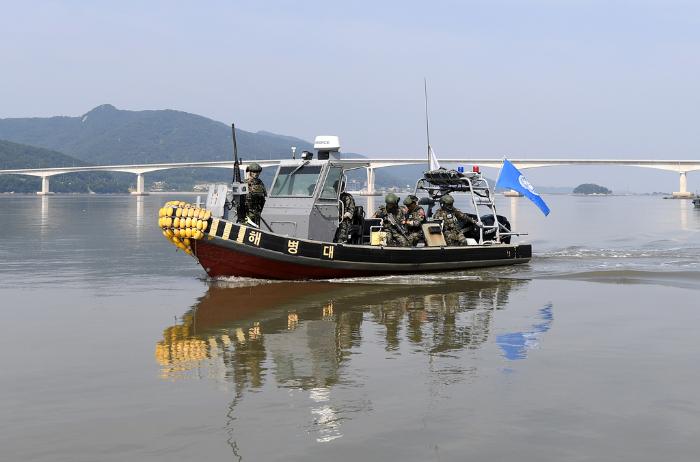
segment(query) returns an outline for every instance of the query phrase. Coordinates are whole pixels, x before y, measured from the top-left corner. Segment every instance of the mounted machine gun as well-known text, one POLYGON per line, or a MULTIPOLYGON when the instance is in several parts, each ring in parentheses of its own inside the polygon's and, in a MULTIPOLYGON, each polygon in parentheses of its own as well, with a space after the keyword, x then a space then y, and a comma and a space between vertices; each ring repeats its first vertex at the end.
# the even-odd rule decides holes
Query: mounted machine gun
POLYGON ((241 223, 245 221, 247 212, 245 198, 248 193, 248 187, 246 182, 241 180, 240 162, 238 157, 236 137, 235 124, 231 124, 232 132, 233 148, 234 160, 233 177, 231 185, 231 189, 227 196, 226 207, 226 216, 229 220, 241 223), (235 217, 230 214, 233 209, 235 217))

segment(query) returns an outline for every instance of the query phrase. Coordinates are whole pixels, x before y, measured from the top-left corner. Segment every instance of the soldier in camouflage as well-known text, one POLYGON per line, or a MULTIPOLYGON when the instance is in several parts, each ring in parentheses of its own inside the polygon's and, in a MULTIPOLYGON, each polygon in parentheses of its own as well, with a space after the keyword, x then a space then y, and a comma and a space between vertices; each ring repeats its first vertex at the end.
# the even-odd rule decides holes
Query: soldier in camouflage
POLYGON ((262 168, 258 163, 251 163, 246 167, 248 192, 245 199, 246 211, 246 220, 250 223, 254 223, 258 228, 260 225, 261 215, 265 202, 267 194, 264 183, 259 178, 262 168))
POLYGON ((418 205, 418 197, 414 195, 408 195, 403 202, 404 206, 402 209, 405 218, 403 222, 407 232, 409 242, 412 246, 416 246, 418 242, 424 239, 422 228, 422 224, 426 222, 426 215, 424 209, 418 205))
POLYGON ((407 237, 406 231, 403 227, 404 215, 399 205, 399 197, 392 193, 385 195, 385 205, 380 207, 374 215, 374 218, 381 218, 383 229, 387 234, 387 246, 392 247, 408 247, 411 245, 407 237))
POLYGON ((442 220, 443 224, 443 233, 448 246, 463 246, 467 245, 467 239, 464 234, 463 223, 468 227, 473 227, 478 226, 477 222, 469 216, 453 206, 454 198, 448 194, 441 197, 440 201, 441 207, 433 216, 433 219, 442 220))
MULTIPOLYGON (((351 230, 353 218, 355 213, 356 207, 355 201, 352 195, 343 190, 339 195, 339 199, 341 206, 341 214, 337 237, 337 242, 344 243, 348 242, 348 237, 351 230)), ((337 180, 334 185, 337 191, 337 180)))

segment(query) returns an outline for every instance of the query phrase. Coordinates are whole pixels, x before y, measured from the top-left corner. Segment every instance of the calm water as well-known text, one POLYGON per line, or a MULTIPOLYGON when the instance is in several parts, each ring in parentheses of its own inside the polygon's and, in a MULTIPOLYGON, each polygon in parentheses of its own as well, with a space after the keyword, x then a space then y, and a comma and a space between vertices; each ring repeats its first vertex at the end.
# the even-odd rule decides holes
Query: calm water
POLYGON ((0 326, 0 461, 243 460, 349 460, 696 461, 700 453, 700 398, 696 389, 700 379, 700 213, 687 202, 648 197, 547 197, 553 213, 545 219, 526 199, 499 199, 500 209, 534 247, 535 256, 530 265, 435 275, 295 283, 241 280, 208 280, 195 261, 168 245, 155 225, 155 213, 165 197, 80 196, 0 197, 0 326))

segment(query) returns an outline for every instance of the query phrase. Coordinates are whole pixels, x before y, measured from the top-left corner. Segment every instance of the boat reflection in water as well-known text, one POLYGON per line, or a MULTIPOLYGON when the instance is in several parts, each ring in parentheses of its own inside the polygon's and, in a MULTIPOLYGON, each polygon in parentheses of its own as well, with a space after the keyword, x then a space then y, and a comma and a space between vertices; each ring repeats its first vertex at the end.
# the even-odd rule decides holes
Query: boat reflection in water
POLYGON ((388 351, 397 350, 402 340, 401 329, 406 328, 405 339, 427 353, 434 354, 456 349, 475 348, 486 341, 493 311, 505 307, 510 292, 525 281, 510 280, 506 281, 465 281, 417 286, 409 284, 314 283, 279 283, 237 286, 221 282, 214 283, 193 308, 182 316, 181 322, 164 330, 164 338, 156 345, 156 357, 162 368, 162 378, 175 378, 196 370, 201 377, 201 367, 209 369, 209 377, 233 382, 239 388, 261 386, 263 363, 269 357, 274 363, 278 373, 276 378, 294 386, 312 386, 333 384, 339 366, 352 348, 360 345, 362 322, 372 322, 385 327, 384 347, 388 351), (309 359, 311 369, 300 375, 299 363, 292 367, 292 362, 309 359))
MULTIPOLYGON (((156 356, 164 379, 175 379, 184 377, 209 378, 230 386, 235 396, 230 408, 228 427, 232 435, 236 407, 245 394, 262 388, 268 380, 276 388, 305 392, 310 431, 319 443, 342 437, 340 424, 350 414, 371 406, 366 398, 344 401, 340 407, 330 399, 339 385, 342 390, 362 388, 362 375, 348 370, 353 361, 366 361, 368 356, 420 355, 431 363, 437 357, 452 357, 458 350, 477 349, 488 340, 495 313, 506 306, 511 293, 528 282, 520 280, 461 280, 426 284, 402 283, 332 283, 324 282, 290 283, 283 282, 243 286, 222 282, 214 283, 193 308, 183 315, 179 323, 164 330, 163 339, 156 344, 156 356)), ((474 373, 475 366, 469 364, 442 371, 431 365, 430 380, 452 382, 474 373)), ((237 449, 233 436, 229 442, 236 454, 237 449)))

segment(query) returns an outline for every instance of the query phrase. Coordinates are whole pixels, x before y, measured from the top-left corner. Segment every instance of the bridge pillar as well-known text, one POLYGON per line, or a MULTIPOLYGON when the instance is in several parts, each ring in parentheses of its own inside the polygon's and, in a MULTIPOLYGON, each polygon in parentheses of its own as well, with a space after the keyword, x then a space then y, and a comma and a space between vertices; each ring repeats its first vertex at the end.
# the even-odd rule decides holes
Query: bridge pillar
POLYGON ((371 166, 366 168, 367 172, 367 195, 369 196, 374 194, 374 170, 371 166))
POLYGON ((672 194, 674 198, 693 198, 694 194, 687 191, 687 177, 686 172, 680 172, 679 191, 672 194))
POLYGON ((373 195, 377 195, 375 188, 375 175, 374 168, 370 167, 366 167, 367 179, 367 187, 366 191, 364 195, 372 196, 373 195))
POLYGON ((145 192, 144 183, 144 174, 142 173, 137 173, 136 190, 131 192, 132 195, 139 196, 144 196, 149 194, 145 192))
POLYGON ((370 167, 369 166, 366 170, 367 176, 367 193, 370 194, 374 194, 375 192, 374 173, 374 169, 370 167))
POLYGON ((41 191, 37 192, 38 195, 47 195, 54 194, 50 191, 49 184, 49 176, 42 176, 41 179, 41 191))

